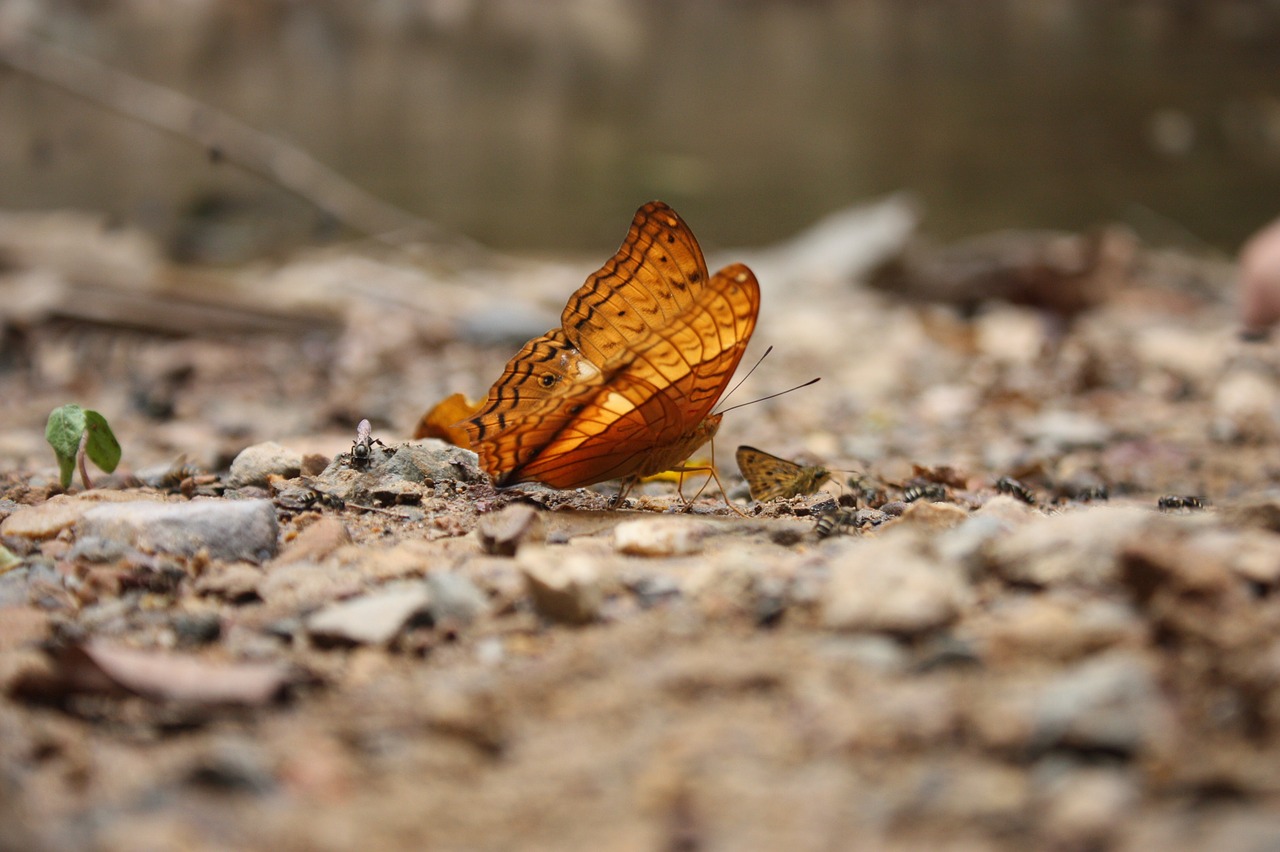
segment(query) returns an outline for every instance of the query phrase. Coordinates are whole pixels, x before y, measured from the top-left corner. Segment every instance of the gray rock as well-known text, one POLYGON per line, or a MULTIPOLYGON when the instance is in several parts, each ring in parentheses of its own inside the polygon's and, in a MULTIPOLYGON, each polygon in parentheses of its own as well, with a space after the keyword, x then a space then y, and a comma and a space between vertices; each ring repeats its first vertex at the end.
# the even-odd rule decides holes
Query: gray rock
POLYGON ((467 626, 489 610, 488 598, 469 578, 461 574, 445 571, 433 571, 427 575, 425 582, 430 595, 428 610, 436 626, 467 626))
POLYGON ((382 590, 333 604, 307 618, 307 629, 313 636, 362 644, 380 645, 388 642, 402 630, 412 617, 426 609, 430 600, 430 594, 425 585, 418 583, 397 583, 382 590))
POLYGON ((267 485, 269 476, 277 475, 286 479, 297 477, 301 472, 301 454, 286 449, 277 443, 268 441, 245 448, 239 453, 231 464, 227 484, 230 488, 239 488, 252 485, 263 486, 267 485))
POLYGON ((986 551, 987 565, 1006 580, 1040 586, 1068 583, 1090 587, 1105 586, 1116 582, 1119 574, 1119 553, 1125 542, 1144 535, 1148 529, 1164 520, 1147 510, 1135 507, 1116 507, 1102 506, 1067 512, 1030 522, 990 545, 986 551))
POLYGON ((1129 755, 1151 745, 1169 729, 1168 709, 1164 704, 1155 675, 1140 657, 1128 651, 1114 651, 1090 659, 1058 675, 1041 690, 1036 704, 1031 747, 1036 750, 1062 746, 1091 750, 1102 750, 1129 755))
POLYGON ((839 630, 914 634, 945 626, 955 619, 968 593, 958 566, 926 552, 922 543, 913 535, 893 535, 878 539, 847 542, 831 561, 831 579, 822 609, 822 620, 826 627, 839 630))
POLYGON ((268 559, 276 553, 278 528, 274 509, 269 500, 243 500, 197 499, 190 502, 164 502, 142 501, 103 505, 87 511, 76 525, 77 538, 93 537, 125 543, 145 552, 160 552, 186 556, 205 550, 215 559, 257 561, 268 559))

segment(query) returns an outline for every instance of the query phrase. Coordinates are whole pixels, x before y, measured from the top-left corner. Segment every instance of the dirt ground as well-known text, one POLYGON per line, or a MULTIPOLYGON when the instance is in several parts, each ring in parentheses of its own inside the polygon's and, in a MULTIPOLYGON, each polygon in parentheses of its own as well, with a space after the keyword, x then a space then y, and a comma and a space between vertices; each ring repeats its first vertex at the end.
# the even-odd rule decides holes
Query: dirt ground
POLYGON ((712 486, 685 513, 671 483, 644 484, 620 511, 607 508, 613 490, 495 492, 459 450, 405 443, 420 413, 452 391, 481 395, 522 341, 545 330, 598 257, 553 264, 490 258, 475 264, 369 250, 316 252, 277 266, 216 273, 167 266, 141 235, 108 231, 81 217, 8 217, 0 230, 6 312, 0 354, 0 541, 22 562, 0 575, 0 849, 1025 849, 1271 848, 1280 843, 1280 505, 1280 362, 1272 344, 1238 338, 1230 267, 1130 244, 1120 264, 1062 262, 1060 238, 1031 233, 898 260, 889 273, 821 276, 780 251, 753 255, 765 299, 747 363, 775 348, 732 401, 743 402, 821 375, 820 384, 728 414, 713 451, 736 514, 712 486), (93 526, 93 511, 141 498, 173 504, 268 505, 279 530, 257 558, 219 556, 237 531, 191 554, 93 526), (125 449, 120 471, 64 498, 42 430, 49 410, 70 400, 105 413, 125 449), (752 504, 731 459, 741 443, 836 471, 818 494, 752 504), (360 417, 384 444, 365 469, 348 456, 360 417), (281 445, 258 469, 231 469, 241 449, 268 441, 281 445))

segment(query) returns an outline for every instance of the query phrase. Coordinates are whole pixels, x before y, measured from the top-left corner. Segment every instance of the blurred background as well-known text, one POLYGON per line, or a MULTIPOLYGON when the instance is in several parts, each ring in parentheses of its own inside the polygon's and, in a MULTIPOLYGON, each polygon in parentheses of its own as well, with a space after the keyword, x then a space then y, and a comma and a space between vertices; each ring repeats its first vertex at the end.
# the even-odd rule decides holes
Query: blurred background
MULTIPOLYGON (((13 59, 13 38, 23 37, 192 97, 313 156, 381 200, 496 248, 524 251, 611 250, 636 205, 656 196, 676 205, 708 246, 759 244, 784 238, 829 212, 884 193, 908 189, 920 203, 926 234, 947 240, 1003 227, 1083 229, 1107 222, 1126 222, 1147 240, 1228 252, 1276 213, 1280 193, 1280 4, 1272 0, 968 1, 924 0, 334 0, 120 0, 5 0, 0 5, 0 59, 13 59)), ((350 235, 313 206, 203 145, 153 128, 6 63, 0 64, 0 209, 95 209, 158 234, 171 258, 231 265, 350 235)))

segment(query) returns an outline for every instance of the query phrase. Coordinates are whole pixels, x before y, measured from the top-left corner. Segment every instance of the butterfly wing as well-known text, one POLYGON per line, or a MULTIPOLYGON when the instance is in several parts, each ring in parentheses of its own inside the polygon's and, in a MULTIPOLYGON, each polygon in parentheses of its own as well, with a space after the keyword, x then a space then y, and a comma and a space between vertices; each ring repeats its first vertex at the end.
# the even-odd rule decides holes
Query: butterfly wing
POLYGON ((737 263, 709 278, 697 242, 683 221, 667 205, 654 201, 639 210, 619 251, 571 297, 562 315, 563 327, 529 342, 507 365, 479 413, 467 422, 467 431, 484 467, 500 486, 535 480, 557 488, 579 487, 619 477, 650 475, 684 459, 715 430, 708 414, 732 376, 754 329, 760 301, 759 284, 749 269, 737 263))
POLYGON ((747 482, 752 498, 760 503, 786 495, 801 473, 803 466, 746 445, 738 447, 736 455, 739 468, 747 482))
POLYGON ((562 325, 570 342, 592 362, 604 366, 627 356, 637 340, 669 326, 696 304, 710 283, 702 252, 686 223, 667 205, 655 200, 638 209, 626 237, 615 256, 591 277, 573 294, 561 315, 562 325))

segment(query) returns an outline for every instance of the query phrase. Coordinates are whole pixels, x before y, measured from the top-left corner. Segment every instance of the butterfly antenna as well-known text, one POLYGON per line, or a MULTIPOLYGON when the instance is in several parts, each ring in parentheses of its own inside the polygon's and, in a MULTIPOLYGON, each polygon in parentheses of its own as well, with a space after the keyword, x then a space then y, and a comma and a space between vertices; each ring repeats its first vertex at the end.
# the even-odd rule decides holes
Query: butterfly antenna
POLYGON ((757 361, 745 375, 719 400, 722 405, 750 376, 760 365, 767 356, 772 352, 773 347, 771 344, 757 361))
POLYGON ((820 377, 816 377, 806 382, 788 389, 730 407, 717 412, 722 415, 730 411, 753 404, 761 402, 810 386, 820 381, 820 377))

